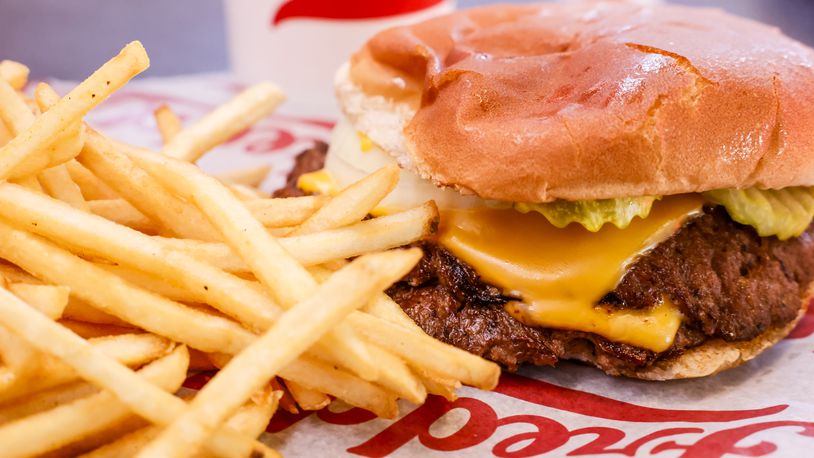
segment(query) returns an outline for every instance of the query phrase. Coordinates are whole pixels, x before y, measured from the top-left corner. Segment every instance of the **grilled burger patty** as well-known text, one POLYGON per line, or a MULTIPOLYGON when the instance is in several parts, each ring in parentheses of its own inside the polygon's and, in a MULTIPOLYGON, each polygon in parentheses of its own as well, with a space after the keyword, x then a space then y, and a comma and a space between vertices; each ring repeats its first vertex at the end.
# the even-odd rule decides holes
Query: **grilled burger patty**
MULTIPOLYGON (((509 315, 503 308, 511 298, 505 297, 498 288, 484 283, 471 267, 434 242, 421 243, 425 254, 420 265, 387 292, 424 331, 438 339, 499 363, 512 371, 523 364, 552 365, 561 359, 589 350, 596 356, 595 364, 609 374, 645 367, 659 359, 672 357, 711 338, 733 341, 750 340, 769 328, 789 323, 796 317, 807 286, 814 277, 814 224, 798 238, 782 241, 774 237, 760 237, 753 228, 733 222, 722 207, 709 206, 699 215, 691 219, 671 237, 643 255, 632 264, 618 286, 599 301, 609 308, 644 308, 656 305, 663 295, 669 297, 686 317, 671 348, 661 353, 613 342, 591 333, 528 327, 509 315)), ((299 155, 286 187, 278 195, 297 195, 296 180, 298 175, 320 169, 327 149, 323 143, 299 155)))

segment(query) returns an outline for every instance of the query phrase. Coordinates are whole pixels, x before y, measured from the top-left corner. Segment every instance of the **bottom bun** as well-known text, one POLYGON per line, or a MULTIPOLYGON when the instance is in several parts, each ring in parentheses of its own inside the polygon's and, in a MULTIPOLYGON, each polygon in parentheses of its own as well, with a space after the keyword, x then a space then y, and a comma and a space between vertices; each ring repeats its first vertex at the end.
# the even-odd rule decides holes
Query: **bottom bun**
MULTIPOLYGON (((710 376, 728 369, 734 368, 754 358, 767 349, 783 339, 792 331, 805 314, 809 303, 814 296, 814 288, 810 287, 808 293, 802 303, 800 311, 795 319, 784 325, 770 328, 752 340, 735 342, 728 342, 721 339, 712 339, 675 357, 659 360, 646 368, 636 369, 619 368, 616 372, 608 374, 634 378, 651 381, 662 381, 693 378, 710 376)), ((591 364, 595 363, 593 352, 576 351, 564 358, 576 360, 591 364)))

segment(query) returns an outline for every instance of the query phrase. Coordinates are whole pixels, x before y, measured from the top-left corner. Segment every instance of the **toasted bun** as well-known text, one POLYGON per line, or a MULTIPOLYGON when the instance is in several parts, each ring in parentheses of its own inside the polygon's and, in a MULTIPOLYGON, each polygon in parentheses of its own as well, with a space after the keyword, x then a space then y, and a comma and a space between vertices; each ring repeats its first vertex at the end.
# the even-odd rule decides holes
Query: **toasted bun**
MULTIPOLYGON (((663 381, 679 379, 706 377, 738 366, 754 358, 787 336, 803 317, 813 294, 809 293, 802 303, 801 309, 796 319, 785 325, 772 327, 752 340, 740 342, 727 342, 720 339, 710 340, 685 352, 679 356, 658 361, 647 368, 636 370, 629 370, 621 369, 609 375, 618 375, 652 381, 663 381)), ((569 359, 579 360, 591 364, 595 364, 595 356, 592 351, 578 351, 569 355, 569 359)))
POLYGON ((673 194, 736 187, 780 188, 797 185, 814 185, 814 51, 772 28, 714 10, 665 5, 650 7, 621 2, 571 2, 516 6, 502 5, 463 11, 412 26, 389 29, 372 38, 338 77, 337 89, 342 107, 355 126, 409 167, 438 184, 489 199, 530 202, 673 194))

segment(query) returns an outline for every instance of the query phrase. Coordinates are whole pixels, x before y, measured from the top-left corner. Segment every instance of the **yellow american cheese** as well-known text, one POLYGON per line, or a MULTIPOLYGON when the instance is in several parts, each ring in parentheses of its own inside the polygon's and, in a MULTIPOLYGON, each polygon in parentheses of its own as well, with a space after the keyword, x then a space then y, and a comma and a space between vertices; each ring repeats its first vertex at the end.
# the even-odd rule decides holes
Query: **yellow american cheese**
POLYGON ((560 230, 550 224, 543 216, 536 213, 523 214, 509 209, 478 209, 447 211, 442 215, 439 241, 458 257, 469 264, 488 282, 504 289, 508 294, 523 299, 507 304, 507 311, 529 325, 595 333, 615 342, 621 342, 658 352, 669 349, 683 318, 680 313, 667 299, 653 309, 637 310, 612 310, 596 305, 602 296, 614 289, 628 266, 638 255, 668 237, 678 229, 689 215, 701 210, 702 200, 696 196, 674 196, 658 201, 647 218, 634 220, 625 230, 607 224, 595 234, 574 223, 560 230))

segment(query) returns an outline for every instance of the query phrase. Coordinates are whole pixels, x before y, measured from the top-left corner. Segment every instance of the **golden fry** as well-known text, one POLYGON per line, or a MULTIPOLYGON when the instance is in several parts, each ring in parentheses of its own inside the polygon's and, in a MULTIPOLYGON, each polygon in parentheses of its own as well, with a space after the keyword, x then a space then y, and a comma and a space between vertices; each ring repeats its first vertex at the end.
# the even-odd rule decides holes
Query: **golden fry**
POLYGON ((299 226, 291 235, 303 235, 344 226, 358 222, 365 218, 384 197, 392 191, 398 182, 400 171, 398 166, 392 165, 380 169, 344 189, 299 226))
POLYGON ((81 83, 47 112, 38 117, 31 126, 0 148, 0 179, 8 179, 12 174, 14 169, 29 157, 46 149, 62 131, 78 121, 91 109, 100 103, 134 76, 149 67, 149 60, 140 42, 133 42, 128 45, 115 57, 109 61, 81 83))
POLYGON ((72 179, 80 188, 84 198, 89 201, 96 200, 105 200, 119 198, 118 194, 114 191, 84 166, 75 160, 71 160, 65 164, 69 172, 72 179))
POLYGON ((169 143, 183 128, 180 118, 176 114, 168 105, 164 104, 154 111, 154 117, 160 134, 165 145, 169 143))
POLYGON ((224 142, 252 125, 273 111, 283 101, 284 96, 278 88, 270 83, 261 83, 247 89, 233 99, 219 107, 193 125, 175 135, 169 143, 163 148, 163 153, 171 157, 190 162, 195 162, 210 149, 224 142))
POLYGON ((0 78, 8 83, 16 90, 22 90, 27 83, 29 74, 29 68, 21 63, 9 60, 2 60, 0 63, 0 78))
POLYGON ((39 175, 39 180, 46 192, 53 197, 69 204, 80 210, 89 212, 90 208, 87 201, 85 200, 79 187, 72 179, 65 165, 63 164, 41 171, 39 175))

